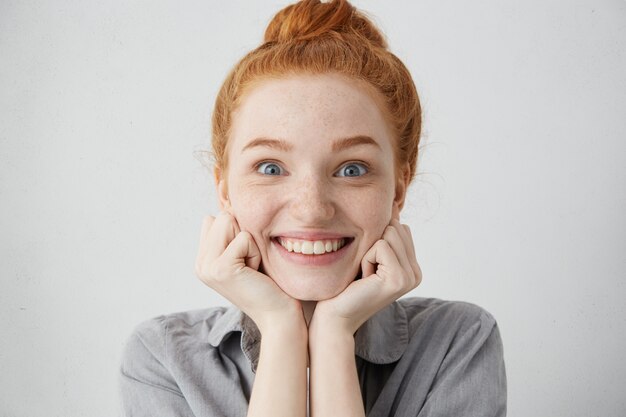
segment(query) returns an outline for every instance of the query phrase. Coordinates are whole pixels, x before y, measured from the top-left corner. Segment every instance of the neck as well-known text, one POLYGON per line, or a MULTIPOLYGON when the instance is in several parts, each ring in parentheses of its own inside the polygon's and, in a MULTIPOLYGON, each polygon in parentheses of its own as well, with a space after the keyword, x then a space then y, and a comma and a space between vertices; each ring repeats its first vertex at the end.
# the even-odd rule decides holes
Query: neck
POLYGON ((317 301, 301 301, 302 308, 307 327, 309 326, 312 317, 317 303, 317 301))

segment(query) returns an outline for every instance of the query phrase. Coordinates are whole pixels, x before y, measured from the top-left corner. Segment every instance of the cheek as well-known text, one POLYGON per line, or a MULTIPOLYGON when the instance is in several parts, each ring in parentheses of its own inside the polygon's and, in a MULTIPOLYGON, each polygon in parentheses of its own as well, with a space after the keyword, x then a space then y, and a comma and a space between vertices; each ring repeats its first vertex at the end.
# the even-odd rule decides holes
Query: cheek
POLYGON ((386 227, 391 220, 394 194, 386 187, 382 187, 373 192, 361 193, 355 192, 345 200, 344 206, 354 222, 359 224, 364 233, 364 244, 369 247, 379 239, 380 239, 386 227))
POLYGON ((263 231, 271 222, 274 215, 274 206, 276 199, 271 196, 272 195, 264 190, 246 189, 236 188, 232 190, 230 197, 232 208, 232 213, 236 219, 241 229, 250 232, 258 243, 263 236, 263 231))

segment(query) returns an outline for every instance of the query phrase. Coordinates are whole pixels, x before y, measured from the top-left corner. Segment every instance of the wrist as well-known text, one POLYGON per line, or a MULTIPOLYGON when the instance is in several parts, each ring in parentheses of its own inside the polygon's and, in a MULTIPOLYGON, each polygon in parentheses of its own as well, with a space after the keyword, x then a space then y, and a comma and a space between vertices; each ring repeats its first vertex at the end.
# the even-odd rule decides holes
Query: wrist
POLYGON ((290 361, 293 365, 300 364, 306 368, 308 361, 308 349, 309 337, 307 328, 304 321, 291 320, 277 321, 272 322, 263 328, 259 328, 261 335, 260 349, 261 347, 261 357, 270 358, 281 361, 290 361))
POLYGON ((353 334, 347 332, 343 330, 333 329, 309 331, 308 343, 309 353, 313 362, 317 358, 333 358, 340 361, 354 357, 355 347, 355 340, 353 334))
POLYGON ((347 348, 352 351, 354 350, 354 335, 355 331, 342 319, 325 319, 321 316, 317 316, 317 311, 314 315, 308 330, 309 346, 311 350, 323 348, 337 349, 342 349, 347 348))
POLYGON ((283 339, 285 337, 302 339, 306 340, 308 333, 306 324, 302 310, 298 305, 284 310, 268 313, 259 318, 255 323, 264 339, 273 338, 283 339))
POLYGON ((318 335, 318 334, 323 335, 328 334, 337 337, 341 337, 348 336, 352 337, 360 325, 351 317, 344 317, 329 308, 323 308, 325 307, 324 303, 320 303, 316 308, 311 320, 309 327, 309 334, 318 335))

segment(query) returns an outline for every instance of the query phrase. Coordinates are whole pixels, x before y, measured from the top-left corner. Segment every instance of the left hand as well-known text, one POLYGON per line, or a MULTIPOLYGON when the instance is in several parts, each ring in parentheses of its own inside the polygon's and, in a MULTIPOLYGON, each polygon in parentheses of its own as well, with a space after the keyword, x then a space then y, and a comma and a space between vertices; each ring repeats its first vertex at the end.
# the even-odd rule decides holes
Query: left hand
POLYGON ((400 224, 398 220, 392 219, 381 237, 366 253, 361 262, 362 278, 354 281, 341 293, 333 298, 318 302, 313 317, 311 324, 346 332, 352 335, 364 322, 377 312, 419 285, 422 279, 422 272, 417 262, 411 232, 408 226, 400 224))

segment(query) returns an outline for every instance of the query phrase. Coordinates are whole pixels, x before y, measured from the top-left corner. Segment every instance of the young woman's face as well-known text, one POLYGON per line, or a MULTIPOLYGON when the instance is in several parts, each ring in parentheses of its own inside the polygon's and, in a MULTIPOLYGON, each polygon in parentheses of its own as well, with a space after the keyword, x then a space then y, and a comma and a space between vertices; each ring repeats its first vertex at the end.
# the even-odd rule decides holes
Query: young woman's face
POLYGON ((286 78, 265 80, 249 89, 234 115, 228 146, 228 171, 217 181, 222 206, 235 217, 241 229, 251 233, 262 255, 261 270, 269 276, 289 295, 300 300, 322 300, 331 298, 343 291, 359 274, 361 260, 370 247, 381 237, 385 228, 401 208, 406 186, 395 178, 394 149, 388 127, 374 99, 354 81, 336 74, 296 75, 286 78))

